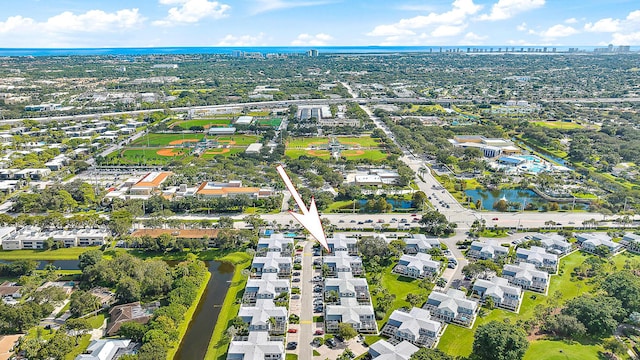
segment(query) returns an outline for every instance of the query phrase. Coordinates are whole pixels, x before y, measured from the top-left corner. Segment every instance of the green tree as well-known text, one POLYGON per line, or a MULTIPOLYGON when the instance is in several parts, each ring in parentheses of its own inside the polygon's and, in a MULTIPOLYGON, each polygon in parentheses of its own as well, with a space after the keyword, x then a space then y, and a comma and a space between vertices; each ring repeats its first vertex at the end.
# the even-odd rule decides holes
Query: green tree
POLYGON ((438 349, 421 348, 411 356, 408 360, 453 360, 453 358, 447 354, 438 349))
POLYGON ((122 337, 130 339, 135 342, 141 342, 143 337, 147 330, 147 327, 143 324, 133 321, 128 321, 123 323, 117 333, 122 337))
POLYGON ((584 325, 588 334, 594 336, 604 336, 611 335, 617 327, 618 323, 625 315, 625 311, 622 307, 621 302, 617 299, 612 297, 601 295, 593 296, 586 294, 579 297, 569 300, 561 313, 573 316, 584 325))
POLYGON ((349 324, 345 323, 339 323, 338 326, 338 334, 344 338, 345 340, 349 340, 357 336, 358 332, 349 324))
POLYGON ((91 312, 99 309, 101 306, 99 298, 88 292, 83 290, 77 290, 71 294, 70 301, 69 305, 71 305, 69 309, 72 315, 78 317, 91 312))
POLYGON ((119 235, 123 235, 127 233, 132 226, 133 222, 133 215, 129 211, 125 210, 119 210, 115 211, 112 211, 110 217, 108 225, 110 230, 115 233, 119 235))
POLYGON ((79 337, 88 331, 92 329, 92 327, 90 323, 87 319, 83 318, 74 318, 72 319, 68 319, 64 324, 64 328, 74 332, 75 338, 75 344, 77 347, 79 337))
POLYGON ((445 215, 441 213, 436 210, 430 210, 425 212, 419 222, 423 227, 426 233, 430 235, 437 236, 449 235, 449 234, 453 233, 458 224, 454 223, 450 223, 447 219, 445 215))
POLYGON ((523 358, 528 347, 528 343, 525 331, 514 325, 496 321, 492 321, 478 327, 474 335, 473 350, 473 358, 479 360, 518 360, 523 358))
POLYGON ((92 266, 98 263, 102 258, 102 251, 98 250, 89 250, 79 255, 79 262, 78 266, 80 270, 84 270, 83 269, 88 266, 92 266))
POLYGON ((142 293, 141 286, 139 282, 129 277, 124 277, 118 282, 115 293, 116 297, 120 303, 127 303, 134 302, 140 300, 142 293))
POLYGON ((586 334, 586 328, 576 317, 563 314, 559 314, 549 317, 547 317, 543 325, 543 329, 548 332, 553 334, 555 336, 571 338, 574 338, 582 336, 586 334))
POLYGON ((621 301, 623 307, 629 312, 636 312, 640 311, 640 278, 636 275, 629 271, 621 271, 612 274, 606 277, 605 281, 602 282, 602 288, 606 291, 608 295, 621 301))

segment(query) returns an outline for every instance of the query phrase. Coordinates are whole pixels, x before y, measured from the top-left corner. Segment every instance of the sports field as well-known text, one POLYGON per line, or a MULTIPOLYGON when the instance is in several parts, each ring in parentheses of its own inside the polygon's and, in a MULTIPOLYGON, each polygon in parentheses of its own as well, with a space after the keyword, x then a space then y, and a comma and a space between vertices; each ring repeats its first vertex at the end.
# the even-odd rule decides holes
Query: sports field
MULTIPOLYGON (((298 148, 305 149, 310 147, 313 145, 319 145, 326 144, 330 141, 328 137, 313 137, 309 138, 297 138, 290 140, 287 144, 287 148, 293 149, 298 148)), ((338 142, 347 145, 358 145, 361 147, 375 148, 380 146, 379 140, 367 136, 365 137, 337 137, 338 142)))
POLYGON ((278 128, 281 124, 283 119, 279 118, 273 118, 271 119, 260 119, 257 121, 257 125, 261 127, 269 127, 278 128))
POLYGON ((175 145, 172 142, 180 140, 185 140, 189 139, 197 141, 201 140, 205 135, 202 133, 185 134, 167 133, 152 133, 141 137, 132 143, 131 144, 132 147, 162 147, 170 145, 175 145))
POLYGON ((189 120, 177 122, 173 124, 172 128, 179 128, 187 130, 194 126, 201 126, 206 129, 210 127, 221 127, 228 126, 232 123, 230 118, 228 119, 201 119, 189 120))
MULTIPOLYGON (((337 137, 338 142, 350 148, 341 152, 341 157, 350 160, 357 160, 366 159, 374 161, 379 161, 387 158, 388 154, 385 150, 381 148, 381 144, 378 139, 367 137, 337 137)), ((327 160, 330 156, 330 151, 317 149, 319 146, 328 144, 330 138, 326 137, 313 137, 311 138, 296 138, 289 141, 286 147, 285 155, 290 158, 297 158, 303 155, 317 157, 327 160)))

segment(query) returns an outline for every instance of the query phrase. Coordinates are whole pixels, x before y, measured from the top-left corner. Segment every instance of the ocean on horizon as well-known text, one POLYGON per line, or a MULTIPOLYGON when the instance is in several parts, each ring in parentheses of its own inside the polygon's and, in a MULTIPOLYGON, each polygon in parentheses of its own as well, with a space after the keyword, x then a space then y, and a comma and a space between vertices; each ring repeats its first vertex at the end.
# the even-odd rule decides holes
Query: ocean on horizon
MULTIPOLYGON (((434 53, 456 51, 466 53, 468 48, 498 51, 498 49, 511 49, 515 48, 517 53, 522 48, 526 54, 529 48, 541 49, 546 47, 540 46, 502 46, 495 46, 336 46, 314 47, 293 47, 289 46, 275 47, 162 47, 110 48, 0 48, 0 56, 119 56, 161 55, 184 54, 230 54, 234 51, 238 50, 246 52, 258 52, 264 54, 274 53, 279 54, 301 54, 311 49, 316 49, 321 54, 365 54, 388 53, 434 53)), ((555 47, 558 52, 567 52, 570 46, 555 47)), ((595 47, 584 47, 578 47, 582 51, 592 51, 595 47)), ((549 52, 554 46, 547 46, 549 52)), ((637 51, 638 47, 634 47, 631 51, 637 51)))

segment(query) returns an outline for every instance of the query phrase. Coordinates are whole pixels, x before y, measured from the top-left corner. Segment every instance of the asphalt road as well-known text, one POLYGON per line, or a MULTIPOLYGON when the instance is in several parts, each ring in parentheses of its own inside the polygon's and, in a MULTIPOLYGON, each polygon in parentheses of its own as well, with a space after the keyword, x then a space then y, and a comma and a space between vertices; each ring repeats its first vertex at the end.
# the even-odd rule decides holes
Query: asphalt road
POLYGON ((312 280, 314 271, 313 264, 312 247, 315 241, 307 241, 304 246, 304 250, 302 258, 301 286, 301 299, 302 303, 300 321, 299 352, 299 360, 312 360, 313 358, 311 342, 313 338, 313 311, 312 307, 313 297, 312 289, 313 285, 312 280))

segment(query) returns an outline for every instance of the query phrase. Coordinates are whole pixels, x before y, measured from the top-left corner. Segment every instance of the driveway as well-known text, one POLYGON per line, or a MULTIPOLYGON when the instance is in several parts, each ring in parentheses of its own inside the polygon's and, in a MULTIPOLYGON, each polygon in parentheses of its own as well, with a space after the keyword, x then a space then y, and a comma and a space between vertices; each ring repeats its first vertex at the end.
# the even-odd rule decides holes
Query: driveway
POLYGON ((305 247, 302 256, 302 262, 301 281, 298 283, 301 289, 301 299, 290 301, 290 313, 295 313, 300 316, 300 325, 292 325, 289 327, 298 329, 298 333, 289 333, 287 337, 287 341, 298 341, 298 348, 293 351, 287 351, 287 353, 297 353, 300 360, 313 360, 313 356, 311 343, 315 329, 313 322, 312 303, 313 299, 312 294, 313 261, 312 252, 313 241, 307 241, 300 243, 305 247))

